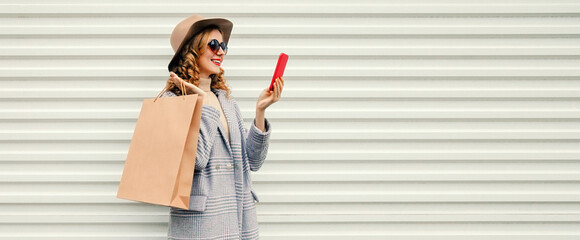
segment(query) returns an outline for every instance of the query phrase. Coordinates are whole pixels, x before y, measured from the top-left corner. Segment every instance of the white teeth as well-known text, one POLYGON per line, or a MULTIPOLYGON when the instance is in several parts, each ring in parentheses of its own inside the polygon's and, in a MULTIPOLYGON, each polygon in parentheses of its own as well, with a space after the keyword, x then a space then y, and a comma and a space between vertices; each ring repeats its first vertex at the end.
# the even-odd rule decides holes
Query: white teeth
POLYGON ((217 60, 211 60, 216 63, 221 64, 221 61, 217 60))

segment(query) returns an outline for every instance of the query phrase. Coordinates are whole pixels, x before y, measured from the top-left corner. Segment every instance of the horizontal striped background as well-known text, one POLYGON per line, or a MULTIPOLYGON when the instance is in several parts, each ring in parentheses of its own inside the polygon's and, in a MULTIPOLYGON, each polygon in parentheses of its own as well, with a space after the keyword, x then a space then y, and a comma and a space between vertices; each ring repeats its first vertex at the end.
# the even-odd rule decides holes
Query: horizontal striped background
POLYGON ((261 170, 252 176, 259 199, 258 211, 262 240, 322 239, 351 240, 404 239, 408 240, 519 239, 580 240, 580 3, 576 1, 519 0, 359 1, 224 1, 200 4, 194 1, 108 0, 33 0, 12 1, 0 0, 0 240, 24 239, 155 240, 166 238, 168 208, 115 199, 118 183, 142 99, 156 96, 165 83, 168 62, 173 54, 168 39, 175 24, 192 13, 231 19, 235 24, 225 63, 226 76, 249 126, 258 92, 268 85, 279 52, 290 54, 283 99, 266 111, 273 128, 269 157, 261 170))

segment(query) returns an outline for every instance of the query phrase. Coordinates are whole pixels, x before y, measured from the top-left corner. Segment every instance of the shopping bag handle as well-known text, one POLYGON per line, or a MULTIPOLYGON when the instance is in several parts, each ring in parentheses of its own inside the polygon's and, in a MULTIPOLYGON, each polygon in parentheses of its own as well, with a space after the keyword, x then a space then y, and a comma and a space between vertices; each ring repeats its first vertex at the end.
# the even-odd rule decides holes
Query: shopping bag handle
MULTIPOLYGON (((179 82, 181 83, 181 88, 184 94, 183 94, 184 96, 187 95, 186 89, 185 86, 184 81, 179 82)), ((162 90, 157 96, 154 100, 153 102, 155 102, 162 94, 163 93, 167 91, 167 86, 162 89, 162 90)))

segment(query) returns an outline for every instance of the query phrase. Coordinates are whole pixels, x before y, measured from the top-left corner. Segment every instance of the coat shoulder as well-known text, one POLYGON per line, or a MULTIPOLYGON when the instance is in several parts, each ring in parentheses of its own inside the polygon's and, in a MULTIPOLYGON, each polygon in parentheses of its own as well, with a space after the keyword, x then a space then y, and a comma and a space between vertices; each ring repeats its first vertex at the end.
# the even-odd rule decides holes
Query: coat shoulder
POLYGON ((170 91, 166 91, 159 97, 172 97, 177 96, 176 94, 170 91))

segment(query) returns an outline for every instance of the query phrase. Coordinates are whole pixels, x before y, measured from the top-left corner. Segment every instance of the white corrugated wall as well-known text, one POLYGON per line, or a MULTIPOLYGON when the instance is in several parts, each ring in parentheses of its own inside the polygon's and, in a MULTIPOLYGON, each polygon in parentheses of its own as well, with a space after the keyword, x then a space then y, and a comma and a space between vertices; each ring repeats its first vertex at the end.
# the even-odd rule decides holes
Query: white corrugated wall
POLYGON ((268 85, 279 51, 290 54, 283 99, 266 112, 273 126, 269 157, 261 171, 252 175, 259 198, 258 211, 262 240, 316 239, 327 240, 429 239, 446 240, 580 239, 580 2, 571 0, 403 1, 243 1, 183 1, 42 0, 4 1, 0 1, 0 239, 98 239, 143 240, 164 239, 167 230, 168 208, 116 199, 115 194, 142 99, 156 96, 167 77, 166 65, 173 54, 168 39, 175 24, 192 13, 231 19, 235 24, 224 69, 248 124, 251 120, 258 91, 268 85))

